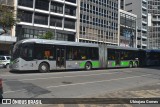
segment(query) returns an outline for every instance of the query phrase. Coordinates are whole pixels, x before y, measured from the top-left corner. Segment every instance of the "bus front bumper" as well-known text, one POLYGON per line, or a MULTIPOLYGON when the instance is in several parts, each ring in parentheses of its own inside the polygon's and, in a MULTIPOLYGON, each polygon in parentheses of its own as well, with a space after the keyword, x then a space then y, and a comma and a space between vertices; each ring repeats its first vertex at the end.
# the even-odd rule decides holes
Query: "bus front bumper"
POLYGON ((20 70, 19 66, 17 65, 19 64, 10 64, 9 66, 10 70, 20 70))

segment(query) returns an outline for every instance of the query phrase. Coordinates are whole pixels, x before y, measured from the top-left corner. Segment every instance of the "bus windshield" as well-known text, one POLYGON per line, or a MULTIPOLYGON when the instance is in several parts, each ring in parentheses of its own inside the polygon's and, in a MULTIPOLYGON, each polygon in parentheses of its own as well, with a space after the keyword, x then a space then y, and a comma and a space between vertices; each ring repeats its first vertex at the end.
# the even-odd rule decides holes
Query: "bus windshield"
POLYGON ((28 60, 32 60, 33 58, 33 45, 31 44, 26 44, 18 43, 20 44, 15 44, 15 45, 12 52, 12 58, 11 59, 12 61, 20 57, 21 58, 27 61, 28 60))

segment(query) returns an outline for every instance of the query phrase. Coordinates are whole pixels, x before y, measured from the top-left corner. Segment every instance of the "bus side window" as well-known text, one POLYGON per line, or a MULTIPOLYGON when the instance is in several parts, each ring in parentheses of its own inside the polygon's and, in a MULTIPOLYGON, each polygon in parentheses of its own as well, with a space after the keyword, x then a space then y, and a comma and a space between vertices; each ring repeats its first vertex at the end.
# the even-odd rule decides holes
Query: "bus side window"
POLYGON ((40 51, 36 57, 36 59, 41 60, 42 58, 42 53, 41 55, 40 51))
POLYGON ((73 55, 73 59, 76 60, 78 59, 78 50, 74 50, 73 55))
POLYGON ((115 50, 109 49, 108 50, 108 60, 115 60, 115 50))
POLYGON ((99 58, 99 53, 98 48, 90 48, 91 54, 91 59, 94 60, 98 60, 99 58))
POLYGON ((46 50, 45 52, 44 50, 44 57, 45 59, 49 59, 50 55, 50 51, 46 50))
POLYGON ((69 60, 73 60, 73 47, 69 46, 67 46, 66 49, 67 50, 66 53, 66 59, 69 60))

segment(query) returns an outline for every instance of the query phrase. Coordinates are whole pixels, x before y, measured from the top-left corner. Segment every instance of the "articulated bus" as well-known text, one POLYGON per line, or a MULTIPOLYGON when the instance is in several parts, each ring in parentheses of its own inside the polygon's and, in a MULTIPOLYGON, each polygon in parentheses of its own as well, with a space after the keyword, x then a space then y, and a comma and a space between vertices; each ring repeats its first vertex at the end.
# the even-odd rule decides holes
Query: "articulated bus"
POLYGON ((51 70, 55 70, 76 69, 84 69, 89 70, 95 68, 104 68, 125 67, 135 67, 139 66, 138 51, 138 49, 130 48, 126 48, 115 46, 102 45, 98 44, 83 43, 63 41, 50 40, 38 39, 26 39, 18 42, 14 45, 14 47, 12 51, 10 67, 11 70, 17 70, 21 71, 26 70, 38 70, 41 72, 48 72, 51 70))

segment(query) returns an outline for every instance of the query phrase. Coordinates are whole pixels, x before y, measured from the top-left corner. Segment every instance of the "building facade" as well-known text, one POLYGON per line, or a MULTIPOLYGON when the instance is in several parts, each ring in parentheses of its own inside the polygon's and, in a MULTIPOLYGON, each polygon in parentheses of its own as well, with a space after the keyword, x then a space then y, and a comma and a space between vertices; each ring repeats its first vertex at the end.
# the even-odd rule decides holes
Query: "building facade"
POLYGON ((119 20, 119 15, 120 1, 118 0, 79 0, 80 7, 79 10, 80 17, 79 20, 79 32, 78 39, 79 37, 79 42, 94 43, 103 43, 111 45, 118 45, 119 43, 119 26, 118 28, 119 20))
POLYGON ((137 48, 139 48, 146 49, 148 45, 148 34, 147 36, 148 30, 148 4, 147 0, 125 0, 125 10, 132 13, 137 15, 137 33, 138 31, 137 38, 137 48))
POLYGON ((125 10, 125 0, 120 0, 120 9, 125 10))
MULTIPOLYGON (((120 28, 119 29, 120 19, 119 13, 120 5, 120 0, 9 0, 13 2, 12 3, 15 10, 15 14, 17 19, 20 19, 20 23, 19 21, 13 28, 12 31, 12 35, 14 35, 17 37, 17 41, 28 38, 39 38, 44 36, 47 32, 51 32, 53 35, 52 39, 67 41, 83 42, 88 43, 97 43, 101 44, 102 43, 112 45, 117 45, 118 47, 120 40, 119 42, 120 28)), ((1 0, 4 1, 10 1, 8 0, 1 0)))
MULTIPOLYGON (((16 39, 15 34, 15 33, 13 29, 14 29, 14 25, 12 28, 6 28, 7 32, 6 34, 1 34, 4 32, 1 24, 0 27, 0 35, 1 33, 0 38, 0 55, 9 55, 10 54, 10 50, 13 43, 16 42, 17 37, 16 39)), ((12 0, 0 0, 0 4, 4 6, 6 6, 12 9, 14 9, 14 1, 12 0)))
POLYGON ((148 20, 149 23, 148 24, 149 31, 148 32, 148 45, 149 49, 160 49, 160 0, 148 0, 148 11, 149 15, 148 20))
POLYGON ((19 18, 21 22, 16 25, 16 35, 18 39, 19 40, 27 38, 38 38, 44 36, 47 32, 51 32, 53 33, 53 37, 52 39, 68 41, 75 41, 76 39, 76 33, 77 27, 76 29, 77 19, 77 8, 78 6, 77 1, 79 0, 15 0, 17 16, 17 18, 19 18))
POLYGON ((137 25, 136 23, 137 19, 137 15, 131 13, 123 10, 120 10, 120 44, 118 45, 125 47, 132 47, 137 48, 137 25))

